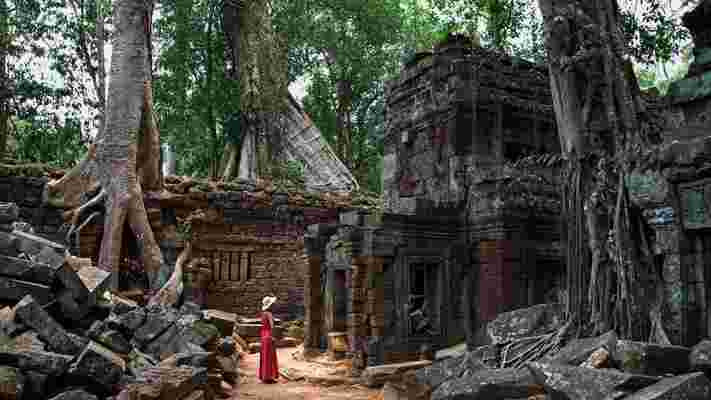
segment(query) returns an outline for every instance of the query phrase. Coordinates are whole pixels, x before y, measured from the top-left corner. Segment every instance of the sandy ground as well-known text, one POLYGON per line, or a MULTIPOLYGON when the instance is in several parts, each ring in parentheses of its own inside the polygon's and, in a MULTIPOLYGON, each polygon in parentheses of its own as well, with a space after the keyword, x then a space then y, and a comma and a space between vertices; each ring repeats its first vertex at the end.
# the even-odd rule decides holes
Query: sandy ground
MULTIPOLYGON (((306 382, 306 380, 288 381, 282 377, 277 384, 262 384, 257 377, 259 354, 250 354, 240 361, 241 380, 239 385, 234 389, 235 393, 231 399, 256 400, 365 400, 378 393, 378 390, 373 390, 360 385, 343 385, 327 387, 306 382)), ((278 361, 280 369, 285 368, 305 375, 336 376, 334 367, 310 362, 295 360, 291 355, 297 348, 281 348, 277 350, 278 361)))

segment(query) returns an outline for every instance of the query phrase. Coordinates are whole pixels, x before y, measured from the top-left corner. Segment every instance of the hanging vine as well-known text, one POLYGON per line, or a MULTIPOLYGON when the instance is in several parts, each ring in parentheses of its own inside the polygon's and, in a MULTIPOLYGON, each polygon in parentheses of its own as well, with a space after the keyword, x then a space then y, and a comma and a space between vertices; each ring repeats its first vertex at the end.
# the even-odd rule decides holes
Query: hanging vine
POLYGON ((654 266, 648 229, 640 211, 631 203, 625 182, 635 165, 633 161, 640 150, 658 138, 645 105, 640 96, 627 54, 621 27, 619 8, 615 0, 573 1, 540 0, 540 4, 546 25, 546 42, 557 123, 564 155, 568 161, 564 177, 563 199, 568 271, 567 309, 571 318, 577 318, 577 334, 598 334, 614 328, 621 337, 667 343, 668 339, 662 327, 660 297, 647 294, 640 280, 651 281, 656 290, 662 282, 654 266))

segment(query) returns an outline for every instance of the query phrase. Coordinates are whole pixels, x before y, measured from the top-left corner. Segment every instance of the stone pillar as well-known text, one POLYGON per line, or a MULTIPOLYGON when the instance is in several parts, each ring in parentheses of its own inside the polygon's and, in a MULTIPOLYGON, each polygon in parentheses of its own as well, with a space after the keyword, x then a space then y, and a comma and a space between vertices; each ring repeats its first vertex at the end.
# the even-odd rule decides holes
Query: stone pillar
POLYGON ((351 271, 351 288, 352 292, 350 308, 350 312, 348 315, 348 328, 349 340, 352 352, 356 353, 363 350, 359 345, 369 333, 367 325, 366 309, 367 291, 367 266, 363 257, 353 257, 351 271))
POLYGON ((321 292, 320 271, 322 258, 317 255, 308 255, 308 265, 305 276, 304 291, 304 303, 305 315, 304 326, 305 330, 304 337, 304 349, 319 349, 322 324, 322 309, 321 292))

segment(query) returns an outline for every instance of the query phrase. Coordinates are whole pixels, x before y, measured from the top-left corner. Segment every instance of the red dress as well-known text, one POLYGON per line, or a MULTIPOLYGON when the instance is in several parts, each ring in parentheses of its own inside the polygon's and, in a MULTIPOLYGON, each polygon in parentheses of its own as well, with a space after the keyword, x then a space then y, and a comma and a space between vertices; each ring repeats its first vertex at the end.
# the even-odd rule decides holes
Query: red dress
POLYGON ((277 381, 279 376, 276 350, 272 333, 272 327, 268 316, 266 312, 263 312, 261 318, 260 338, 261 338, 260 358, 259 369, 259 379, 264 382, 277 381))

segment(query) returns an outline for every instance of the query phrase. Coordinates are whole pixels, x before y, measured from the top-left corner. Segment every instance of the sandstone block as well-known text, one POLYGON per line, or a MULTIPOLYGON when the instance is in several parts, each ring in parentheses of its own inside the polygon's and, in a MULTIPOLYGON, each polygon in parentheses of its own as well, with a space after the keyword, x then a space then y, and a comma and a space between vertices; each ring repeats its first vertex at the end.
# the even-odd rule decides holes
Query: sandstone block
POLYGON ((117 355, 107 348, 95 342, 90 342, 79 355, 76 361, 70 366, 69 373, 73 375, 91 379, 93 381, 104 386, 110 391, 113 385, 119 382, 126 368, 126 363, 117 355))
POLYGON ((570 399, 603 399, 621 392, 632 392, 656 383, 659 379, 651 376, 637 375, 620 372, 613 370, 594 369, 553 364, 530 363, 526 365, 538 383, 546 387, 546 392, 560 393, 570 399))
POLYGON ((678 374, 688 373, 690 370, 690 358, 691 348, 681 346, 665 345, 661 345, 649 343, 620 340, 613 351, 613 358, 615 362, 625 372, 651 375, 678 374))
POLYGON ((36 331, 41 339, 48 344, 51 350, 64 354, 73 355, 77 354, 82 350, 83 344, 74 337, 69 335, 35 300, 31 295, 26 295, 15 307, 16 317, 23 323, 36 331))
POLYGON ((31 295, 43 304, 49 303, 54 297, 54 295, 49 286, 17 279, 9 278, 4 276, 0 276, 0 298, 5 300, 18 301, 22 299, 26 295, 31 295))

